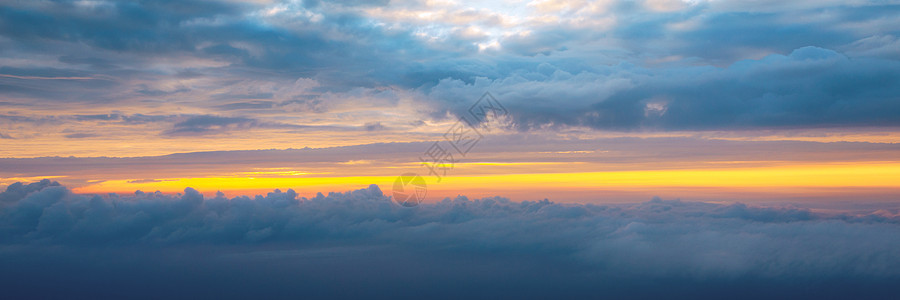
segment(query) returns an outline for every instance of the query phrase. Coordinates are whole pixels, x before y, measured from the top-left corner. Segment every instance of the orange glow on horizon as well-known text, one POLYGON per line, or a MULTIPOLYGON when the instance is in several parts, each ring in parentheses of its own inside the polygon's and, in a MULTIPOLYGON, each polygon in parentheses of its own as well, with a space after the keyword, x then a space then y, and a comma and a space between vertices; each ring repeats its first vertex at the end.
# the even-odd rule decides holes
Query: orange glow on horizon
MULTIPOLYGON (((712 191, 735 190, 786 193, 801 192, 814 195, 814 188, 863 188, 900 189, 900 163, 887 162, 883 163, 844 163, 746 168, 661 170, 556 173, 496 174, 473 176, 455 176, 448 174, 439 184, 434 177, 427 177, 430 200, 464 194, 471 196, 499 195, 512 197, 535 194, 537 190, 548 194, 584 191, 612 190, 635 191, 662 191, 676 189, 707 189, 712 191)), ((371 184, 378 184, 386 195, 390 195, 390 188, 396 176, 347 176, 343 177, 231 177, 167 178, 154 182, 130 182, 126 180, 110 180, 75 188, 73 192, 82 194, 131 193, 138 190, 151 192, 158 190, 165 193, 179 193, 189 186, 209 196, 220 190, 229 196, 263 194, 277 188, 284 190, 291 188, 307 198, 318 192, 345 191, 364 188, 371 184)))

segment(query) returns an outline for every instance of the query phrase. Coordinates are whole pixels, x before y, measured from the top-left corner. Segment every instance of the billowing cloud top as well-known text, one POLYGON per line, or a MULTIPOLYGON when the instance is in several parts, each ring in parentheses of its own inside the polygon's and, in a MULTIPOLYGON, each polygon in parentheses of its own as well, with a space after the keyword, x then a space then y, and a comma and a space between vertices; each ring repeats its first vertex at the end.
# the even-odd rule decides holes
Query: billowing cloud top
MULTIPOLYGON (((827 295, 887 297, 900 273, 900 219, 897 211, 882 210, 859 213, 826 214, 788 207, 774 208, 659 200, 638 204, 609 206, 557 204, 546 200, 514 202, 498 197, 470 200, 463 196, 409 209, 397 206, 377 187, 300 199, 292 190, 253 197, 206 197, 189 188, 177 196, 138 192, 127 196, 90 197, 71 194, 66 188, 47 180, 35 183, 10 185, 0 196, 0 241, 4 267, 15 267, 27 279, 59 281, 41 268, 51 265, 64 276, 87 269, 99 276, 86 282, 112 280, 120 272, 132 272, 130 276, 148 276, 148 285, 169 284, 180 279, 201 286, 235 280, 253 283, 270 282, 271 294, 289 291, 319 295, 344 284, 361 284, 360 290, 401 289, 397 294, 458 295, 501 292, 532 297, 551 294, 582 296, 601 291, 619 298, 639 298, 663 295, 719 295, 727 289, 748 290, 748 296, 827 295), (195 277, 167 279, 156 275, 182 272, 195 277), (423 285, 415 289, 402 291, 407 284, 423 285), (210 277, 217 270, 234 273, 210 277), (452 288, 442 283, 445 279, 456 283, 452 288), (566 286, 561 292, 552 285, 566 286), (278 276, 300 276, 283 280, 278 276), (652 285, 656 290, 640 289, 652 285)), ((72 290, 97 296, 121 291, 119 287, 102 289, 65 285, 56 291, 72 290)), ((150 295, 170 295, 173 291, 144 289, 150 295)), ((184 288, 177 290, 208 295, 213 292, 184 288)), ((261 291, 245 284, 235 292, 261 291)), ((351 293, 337 289, 330 293, 351 293)))

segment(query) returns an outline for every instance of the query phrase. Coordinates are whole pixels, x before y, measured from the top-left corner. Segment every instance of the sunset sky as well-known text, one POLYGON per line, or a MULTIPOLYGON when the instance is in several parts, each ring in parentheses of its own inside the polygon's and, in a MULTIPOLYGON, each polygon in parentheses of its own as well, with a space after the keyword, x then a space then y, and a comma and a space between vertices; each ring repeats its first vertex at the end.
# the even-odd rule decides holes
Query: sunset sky
MULTIPOLYGON (((512 203, 561 203, 593 211, 592 205, 646 205, 652 199, 678 199, 699 205, 685 211, 718 211, 705 205, 743 205, 801 209, 813 213, 874 214, 900 223, 900 100, 900 2, 892 0, 633 0, 508 0, 486 1, 440 0, 298 0, 32 1, 0 0, 0 191, 0 199, 18 199, 60 184, 74 203, 115 202, 118 197, 188 199, 196 192, 210 199, 274 199, 291 189, 291 199, 344 199, 341 192, 363 193, 366 199, 392 196, 392 187, 399 174, 420 174, 427 184, 425 203, 440 206, 452 200, 500 197, 512 203), (457 129, 477 130, 477 139, 465 149, 448 148, 448 134, 457 129), (446 150, 453 160, 427 163, 436 150, 446 150), (472 111, 493 104, 481 120, 472 111)), ((882 266, 897 266, 900 255, 893 251, 882 266)), ((9 213, 8 222, 25 215, 9 213)), ((27 241, 41 236, 20 234, 27 241)))
POLYGON ((81 193, 130 193, 138 190, 177 193, 190 186, 207 193, 250 194, 292 187, 303 195, 391 184, 395 176, 410 170, 422 173, 420 156, 487 91, 508 110, 507 118, 492 127, 466 157, 457 156, 445 183, 428 176, 430 202, 464 193, 473 196, 505 195, 518 200, 552 199, 569 202, 645 200, 655 195, 686 199, 803 199, 844 200, 860 196, 894 200, 900 190, 900 130, 900 52, 898 8, 888 2, 846 1, 647 1, 498 1, 487 3, 456 1, 256 1, 252 3, 225 1, 122 3, 102 1, 11 1, 0 9, 0 184, 52 178, 81 193), (747 187, 765 192, 745 194, 747 187))

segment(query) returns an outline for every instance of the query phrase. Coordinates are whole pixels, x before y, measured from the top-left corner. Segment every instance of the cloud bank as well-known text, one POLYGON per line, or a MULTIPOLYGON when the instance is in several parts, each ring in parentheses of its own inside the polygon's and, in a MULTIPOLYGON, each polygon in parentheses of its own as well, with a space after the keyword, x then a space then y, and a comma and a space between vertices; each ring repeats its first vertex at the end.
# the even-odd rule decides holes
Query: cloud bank
POLYGON ((895 283, 900 274, 900 213, 884 210, 863 214, 827 214, 786 207, 759 207, 660 200, 631 205, 562 205, 547 200, 515 202, 499 197, 471 200, 463 196, 409 209, 393 204, 378 187, 306 198, 290 190, 253 197, 206 197, 189 188, 179 196, 137 192, 133 195, 86 196, 71 194, 66 188, 47 180, 35 183, 11 185, 0 197, 0 252, 5 293, 17 296, 133 296, 139 298, 209 296, 232 298, 257 294, 280 298, 375 295, 379 298, 424 296, 440 298, 509 296, 536 298, 553 296, 633 298, 710 296, 792 298, 839 297, 888 298, 898 291, 895 283))

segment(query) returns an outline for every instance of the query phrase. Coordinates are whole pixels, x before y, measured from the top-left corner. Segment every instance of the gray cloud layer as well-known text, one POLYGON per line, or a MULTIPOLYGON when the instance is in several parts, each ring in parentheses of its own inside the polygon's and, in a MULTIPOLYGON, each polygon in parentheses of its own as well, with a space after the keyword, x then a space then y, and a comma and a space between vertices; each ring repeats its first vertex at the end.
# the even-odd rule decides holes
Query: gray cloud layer
MULTIPOLYGON (((189 188, 180 196, 141 193, 127 196, 94 197, 75 195, 48 180, 37 183, 11 185, 0 197, 0 256, 4 256, 3 280, 42 279, 31 286, 56 283, 55 273, 93 272, 79 281, 89 286, 65 285, 37 292, 45 296, 62 290, 94 296, 127 291, 114 286, 97 291, 96 284, 127 273, 131 280, 147 275, 148 284, 166 286, 183 279, 188 286, 170 290, 140 289, 139 298, 169 295, 219 295, 224 290, 235 290, 229 298, 254 291, 279 297, 340 295, 350 297, 356 292, 395 290, 396 296, 405 298, 416 295, 489 297, 501 293, 529 298, 553 295, 584 297, 602 291, 615 298, 722 296, 735 291, 748 291, 734 297, 811 298, 818 296, 886 298, 897 289, 893 282, 900 277, 900 219, 897 211, 877 211, 864 215, 822 214, 794 208, 772 208, 654 200, 641 204, 613 206, 563 205, 545 201, 512 202, 501 197, 472 200, 461 197, 410 209, 394 205, 377 187, 300 199, 292 190, 254 197, 208 198, 189 188), (220 286, 218 291, 196 290, 197 286, 220 286), (220 285, 235 280, 246 284, 230 287, 220 285), (341 290, 345 286, 355 286, 353 291, 341 290), (48 267, 55 272, 30 268, 48 267), (253 285, 268 282, 267 288, 253 285)), ((20 286, 10 293, 26 292, 20 286)))
MULTIPOLYGON (((340 100, 355 88, 390 87, 410 92, 437 110, 434 116, 444 116, 443 111, 458 112, 488 89, 510 104, 519 128, 572 125, 621 130, 648 128, 660 130, 898 125, 898 34, 894 16, 900 7, 893 1, 866 1, 850 4, 821 1, 801 1, 756 7, 737 1, 696 1, 674 10, 653 7, 657 2, 612 2, 594 10, 588 5, 539 12, 561 20, 554 23, 531 22, 526 28, 503 27, 502 11, 434 7, 418 1, 363 3, 350 2, 290 2, 262 5, 212 1, 100 2, 89 5, 80 2, 56 1, 37 4, 9 3, 0 6, 0 33, 4 57, 40 63, 41 67, 13 66, 0 68, 0 93, 44 102, 115 103, 121 99, 163 101, 216 110, 278 110, 293 103, 321 103, 305 114, 322 114, 321 104, 340 100), (272 99, 285 84, 299 78, 315 79, 315 92, 335 92, 327 97, 318 94, 272 99), (402 19, 403 12, 418 9, 435 12, 447 9, 446 16, 428 21, 402 19), (493 40, 487 33, 475 34, 469 25, 485 29, 515 32, 495 38, 500 48, 478 49, 493 40), (222 90, 250 79, 272 85, 248 91, 222 90), (197 78, 210 80, 207 84, 164 85, 156 82, 197 78), (589 23, 611 17, 615 22, 590 29, 589 23)), ((209 132, 207 127, 174 128, 170 133, 209 132)), ((240 117, 258 118, 250 112, 240 117)))
POLYGON ((550 125, 586 126, 591 128, 630 130, 643 128, 700 130, 725 129, 866 126, 898 126, 900 111, 900 62, 873 58, 851 58, 833 51, 816 47, 804 47, 785 55, 772 55, 760 60, 740 61, 726 68, 703 66, 687 66, 648 68, 627 64, 599 67, 589 71, 570 72, 547 63, 516 71, 509 75, 496 78, 480 78, 471 83, 450 79, 443 80, 429 91, 431 97, 447 103, 450 109, 462 115, 472 99, 478 99, 480 91, 488 90, 504 102, 522 130, 550 125))

